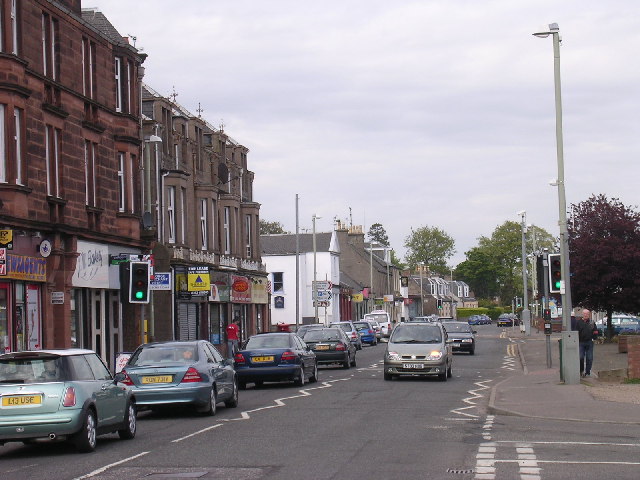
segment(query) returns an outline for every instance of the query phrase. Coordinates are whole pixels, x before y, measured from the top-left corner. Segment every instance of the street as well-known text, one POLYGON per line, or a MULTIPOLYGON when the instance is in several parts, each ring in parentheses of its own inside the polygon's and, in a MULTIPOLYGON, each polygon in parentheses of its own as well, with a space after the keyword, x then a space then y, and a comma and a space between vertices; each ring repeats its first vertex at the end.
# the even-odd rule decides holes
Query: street
POLYGON ((385 344, 365 348, 357 353, 357 368, 321 367, 319 382, 302 388, 284 384, 267 384, 258 390, 251 386, 241 393, 238 409, 219 408, 216 417, 204 417, 186 410, 162 414, 140 412, 137 438, 124 442, 115 435, 100 436, 95 454, 79 454, 68 444, 41 443, 36 445, 8 444, 0 448, 0 478, 43 479, 130 479, 134 478, 317 479, 424 479, 456 478, 535 479, 578 478, 628 478, 636 478, 639 426, 623 426, 546 420, 486 414, 492 387, 508 376, 522 374, 515 344, 495 325, 476 326, 478 345, 475 355, 455 354, 452 378, 447 381, 408 378, 383 381, 381 367, 385 344), (615 466, 602 463, 615 460, 615 466))

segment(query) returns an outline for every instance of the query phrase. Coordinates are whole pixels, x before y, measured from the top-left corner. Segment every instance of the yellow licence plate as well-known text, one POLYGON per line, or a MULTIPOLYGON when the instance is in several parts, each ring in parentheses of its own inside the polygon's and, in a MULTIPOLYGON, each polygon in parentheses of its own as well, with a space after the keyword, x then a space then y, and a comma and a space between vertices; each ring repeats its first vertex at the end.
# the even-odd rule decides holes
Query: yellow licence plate
POLYGON ((166 376, 143 376, 141 380, 142 385, 143 384, 149 384, 166 383, 170 383, 172 380, 172 376, 168 375, 164 375, 166 376))
POLYGON ((257 357, 252 357, 252 362, 255 363, 270 362, 274 361, 274 356, 255 356, 257 357))
POLYGON ((6 396, 2 397, 2 406, 21 406, 38 405, 42 404, 42 395, 21 395, 19 396, 6 396))
POLYGON ((316 348, 316 350, 329 350, 329 345, 317 345, 316 348))

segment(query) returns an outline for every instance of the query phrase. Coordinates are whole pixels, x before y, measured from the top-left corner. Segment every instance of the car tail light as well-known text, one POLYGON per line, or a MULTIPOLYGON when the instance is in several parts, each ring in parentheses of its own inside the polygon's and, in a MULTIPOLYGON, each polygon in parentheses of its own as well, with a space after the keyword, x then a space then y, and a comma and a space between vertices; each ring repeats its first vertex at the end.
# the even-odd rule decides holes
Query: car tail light
POLYGON ((129 386, 133 386, 134 384, 133 382, 125 370, 122 370, 121 372, 124 376, 120 383, 122 383, 129 386))
POLYGON ((369 331, 368 329, 368 333, 370 334, 373 334, 374 332, 374 331, 370 329, 369 331))
POLYGON ((345 345, 341 343, 338 343, 335 348, 335 350, 340 351, 345 351, 346 349, 345 345))
POLYGON ((351 338, 353 339, 357 339, 358 337, 357 333, 356 332, 352 332, 351 334, 351 338))
POLYGON ((245 364, 246 362, 245 358, 244 358, 243 354, 239 353, 236 353, 234 357, 234 360, 237 365, 245 364))
POLYGON ((286 351, 282 353, 281 357, 281 361, 283 361, 283 362, 295 360, 296 356, 296 355, 294 352, 290 351, 286 351))
POLYGON ((190 367, 186 372, 183 378, 181 383, 186 383, 201 382, 202 378, 198 371, 193 367, 190 367))
POLYGON ((67 387, 64 393, 63 400, 63 406, 66 407, 72 407, 76 405, 76 395, 74 387, 67 387))

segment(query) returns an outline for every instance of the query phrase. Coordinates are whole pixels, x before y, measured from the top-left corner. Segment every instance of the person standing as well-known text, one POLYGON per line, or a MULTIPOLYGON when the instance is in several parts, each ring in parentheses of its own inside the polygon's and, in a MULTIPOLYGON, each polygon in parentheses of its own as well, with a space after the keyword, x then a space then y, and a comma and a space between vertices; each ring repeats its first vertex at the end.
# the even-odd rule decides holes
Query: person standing
POLYGON ((595 324, 590 320, 591 312, 585 308, 582 312, 582 319, 578 321, 576 325, 578 333, 579 346, 580 364, 580 371, 581 377, 590 376, 593 360, 593 353, 594 347, 593 340, 594 332, 596 328, 595 324))
POLYGON ((226 327, 227 343, 227 352, 228 358, 233 359, 238 349, 239 333, 238 319, 236 319, 226 327))

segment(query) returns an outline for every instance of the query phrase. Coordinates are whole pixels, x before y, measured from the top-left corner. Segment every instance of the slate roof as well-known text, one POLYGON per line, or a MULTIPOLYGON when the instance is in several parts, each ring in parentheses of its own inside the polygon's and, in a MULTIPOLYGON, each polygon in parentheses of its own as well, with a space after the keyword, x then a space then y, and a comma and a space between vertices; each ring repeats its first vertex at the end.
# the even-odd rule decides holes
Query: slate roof
MULTIPOLYGON (((270 235, 260 235, 261 252, 263 256, 274 255, 295 255, 296 251, 296 234, 270 234, 270 235)), ((332 233, 316 233, 316 252, 328 252, 330 247, 332 233)), ((299 234, 299 253, 304 253, 313 252, 313 234, 306 234, 299 234)))
POLYGON ((82 8, 82 19, 88 24, 94 28, 112 43, 119 46, 130 48, 135 52, 139 52, 136 48, 129 44, 110 22, 103 13, 96 8, 82 8))

